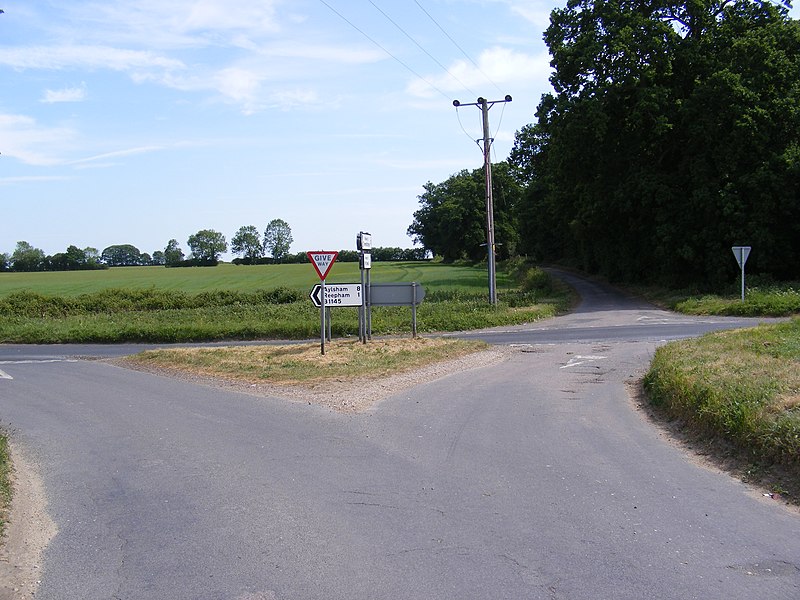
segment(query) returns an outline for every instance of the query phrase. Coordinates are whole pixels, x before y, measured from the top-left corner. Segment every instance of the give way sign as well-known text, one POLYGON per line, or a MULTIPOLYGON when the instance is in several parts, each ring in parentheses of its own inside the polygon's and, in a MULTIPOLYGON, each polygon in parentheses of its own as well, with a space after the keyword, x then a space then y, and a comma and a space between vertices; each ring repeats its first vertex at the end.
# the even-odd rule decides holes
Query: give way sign
POLYGON ((332 266, 338 256, 338 252, 334 251, 310 251, 306 254, 319 276, 320 280, 324 281, 332 266))

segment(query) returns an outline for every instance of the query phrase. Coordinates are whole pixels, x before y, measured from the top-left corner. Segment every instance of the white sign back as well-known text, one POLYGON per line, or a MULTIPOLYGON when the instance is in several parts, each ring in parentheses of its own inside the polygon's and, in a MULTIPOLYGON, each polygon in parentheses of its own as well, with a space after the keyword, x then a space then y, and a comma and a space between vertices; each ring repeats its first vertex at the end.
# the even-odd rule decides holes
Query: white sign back
POLYGON ((751 248, 750 246, 733 246, 732 250, 740 268, 744 268, 744 266, 748 258, 751 248))

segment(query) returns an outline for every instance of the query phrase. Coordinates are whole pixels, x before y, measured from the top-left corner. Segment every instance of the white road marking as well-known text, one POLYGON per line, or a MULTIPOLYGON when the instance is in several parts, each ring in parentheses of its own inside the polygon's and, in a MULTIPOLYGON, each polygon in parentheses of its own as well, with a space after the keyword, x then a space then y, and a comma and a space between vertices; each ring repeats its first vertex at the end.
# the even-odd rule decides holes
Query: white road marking
POLYGON ((5 371, 0 370, 0 379, 13 379, 13 377, 4 372, 5 371))
POLYGON ((568 368, 578 366, 592 361, 606 359, 606 356, 595 356, 591 355, 587 356, 576 355, 569 360, 568 363, 560 367, 560 369, 568 368))
POLYGON ((0 361, 0 364, 32 364, 45 363, 68 362, 78 362, 77 360, 71 359, 42 359, 38 360, 14 360, 0 361))

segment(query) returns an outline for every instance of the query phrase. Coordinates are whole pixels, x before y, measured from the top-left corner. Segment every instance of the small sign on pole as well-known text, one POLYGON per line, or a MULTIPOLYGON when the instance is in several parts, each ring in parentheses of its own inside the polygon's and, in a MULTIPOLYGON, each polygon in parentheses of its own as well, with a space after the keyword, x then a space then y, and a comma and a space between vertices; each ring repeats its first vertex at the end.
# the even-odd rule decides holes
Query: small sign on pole
POLYGON ((324 281, 338 256, 338 252, 334 251, 311 251, 306 254, 314 267, 321 281, 324 281))
MULTIPOLYGON (((325 288, 324 301, 325 305, 329 307, 360 307, 363 303, 362 284, 356 283, 346 283, 342 284, 326 284, 325 288)), ((322 293, 322 284, 316 284, 312 289, 309 296, 316 308, 321 307, 323 302, 322 293)))
POLYGON ((325 286, 325 280, 338 255, 337 251, 310 251, 306 254, 314 267, 321 281, 319 294, 320 300, 321 345, 321 354, 325 355, 326 323, 325 286))
POLYGON ((751 246, 733 246, 732 250, 739 266, 741 270, 741 302, 745 302, 745 266, 751 250, 751 246))

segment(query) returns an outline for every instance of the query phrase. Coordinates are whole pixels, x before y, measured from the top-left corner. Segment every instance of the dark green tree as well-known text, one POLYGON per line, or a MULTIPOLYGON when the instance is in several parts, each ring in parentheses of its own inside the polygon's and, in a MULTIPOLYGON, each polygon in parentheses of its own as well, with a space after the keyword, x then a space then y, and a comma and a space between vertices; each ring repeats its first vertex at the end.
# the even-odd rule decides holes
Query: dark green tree
POLYGON ((287 222, 281 219, 274 219, 267 224, 264 234, 263 243, 264 251, 272 257, 274 262, 279 263, 288 255, 293 240, 290 226, 287 222))
POLYGON ((524 249, 543 259, 568 258, 586 269, 617 279, 659 279, 667 283, 713 285, 730 279, 736 273, 730 245, 752 244, 755 268, 786 278, 800 273, 800 206, 798 134, 800 123, 800 24, 788 18, 784 8, 748 0, 686 2, 570 0, 564 9, 554 10, 545 37, 552 55, 554 94, 545 95, 537 111, 537 123, 520 130, 510 160, 519 179, 529 184, 519 210, 524 249))
POLYGON ((107 265, 111 267, 124 266, 137 266, 141 264, 141 252, 135 246, 128 244, 113 245, 104 249, 101 254, 101 260, 107 265))
POLYGON ((189 237, 187 243, 191 251, 192 258, 202 264, 216 264, 221 254, 227 251, 227 243, 225 237, 220 233, 214 230, 208 229, 201 230, 189 237))
POLYGON ((101 255, 98 249, 93 247, 87 247, 82 250, 85 261, 86 266, 93 269, 98 268, 102 268, 101 259, 101 255))
POLYGON ((180 249, 179 244, 176 239, 170 239, 163 253, 164 259, 164 264, 167 266, 173 266, 183 261, 185 257, 183 251, 180 249))
POLYGON ((240 227, 232 239, 231 244, 231 249, 233 253, 241 255, 244 258, 251 264, 256 264, 258 260, 262 255, 262 243, 260 234, 257 228, 252 225, 240 227))
MULTIPOLYGON (((418 197, 421 207, 414 214, 414 220, 407 230, 408 235, 417 243, 448 261, 460 259, 481 260, 487 256, 486 242, 487 231, 485 173, 483 168, 471 171, 463 170, 439 184, 427 183, 423 186, 425 192, 418 197)), ((505 258, 516 253, 518 240, 515 207, 522 195, 522 187, 513 175, 508 163, 503 162, 492 165, 492 183, 495 230, 498 258, 505 258)))
POLYGON ((11 270, 16 271, 28 272, 42 270, 46 265, 46 254, 40 249, 34 247, 26 241, 19 241, 14 251, 11 256, 11 270))
POLYGON ((160 250, 155 250, 152 255, 151 265, 156 266, 161 266, 165 265, 165 256, 164 251, 160 250))

